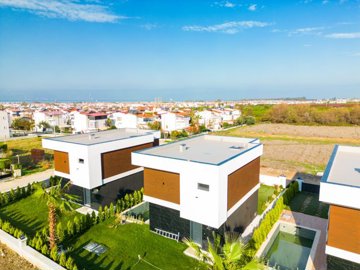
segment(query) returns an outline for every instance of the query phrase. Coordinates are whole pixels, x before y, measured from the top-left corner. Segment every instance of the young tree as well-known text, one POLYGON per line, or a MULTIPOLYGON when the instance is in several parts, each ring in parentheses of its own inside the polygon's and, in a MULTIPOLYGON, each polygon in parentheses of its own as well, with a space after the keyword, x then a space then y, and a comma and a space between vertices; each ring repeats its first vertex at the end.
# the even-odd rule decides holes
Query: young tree
POLYGON ((70 186, 70 182, 67 183, 62 187, 61 183, 63 179, 60 179, 55 186, 46 189, 42 186, 38 184, 36 187, 35 195, 46 201, 48 208, 49 233, 49 237, 50 249, 53 249, 56 245, 57 238, 56 234, 57 210, 61 211, 60 212, 73 210, 73 207, 70 201, 73 200, 73 201, 77 200, 77 197, 66 193, 70 186))

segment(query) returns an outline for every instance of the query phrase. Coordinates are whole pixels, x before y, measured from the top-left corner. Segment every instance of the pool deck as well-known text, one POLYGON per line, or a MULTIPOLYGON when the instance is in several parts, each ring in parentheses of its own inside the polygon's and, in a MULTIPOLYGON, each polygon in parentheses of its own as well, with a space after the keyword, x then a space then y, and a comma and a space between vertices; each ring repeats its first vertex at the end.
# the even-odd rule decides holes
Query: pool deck
POLYGON ((315 255, 314 265, 313 269, 318 270, 327 270, 327 264, 325 251, 326 241, 326 232, 328 220, 314 216, 307 215, 302 213, 294 212, 287 210, 283 210, 283 211, 280 217, 280 221, 284 221, 290 223, 296 224, 297 225, 315 229, 321 231, 320 237, 315 255))

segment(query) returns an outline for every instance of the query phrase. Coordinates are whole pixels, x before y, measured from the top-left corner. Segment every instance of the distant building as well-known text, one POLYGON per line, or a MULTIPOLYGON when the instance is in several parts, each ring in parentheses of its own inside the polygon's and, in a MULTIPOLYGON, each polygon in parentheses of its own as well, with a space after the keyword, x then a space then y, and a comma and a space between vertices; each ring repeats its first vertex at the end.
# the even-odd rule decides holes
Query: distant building
POLYGON ((2 110, 1 112, 0 110, 0 140, 6 140, 10 138, 10 118, 8 112, 2 110))
POLYGON ((99 205, 107 205, 114 201, 129 191, 137 190, 143 188, 143 168, 138 167, 131 164, 131 152, 155 146, 159 143, 160 132, 134 129, 117 129, 86 134, 78 134, 67 136, 43 139, 42 143, 44 148, 50 149, 54 150, 54 174, 72 182, 72 192, 79 195, 82 200, 82 203, 97 209, 99 205))
POLYGON ((327 239, 325 252, 327 255, 327 270, 347 269, 351 270, 360 269, 360 147, 340 146, 336 145, 334 149, 320 184, 320 201, 324 202, 330 205, 327 233, 327 239))
POLYGON ((250 139, 218 136, 204 135, 157 147, 133 152, 131 164, 144 167, 144 200, 150 202, 150 229, 161 234, 172 233, 181 239, 185 237, 191 239, 201 246, 206 245, 207 239, 214 232, 224 235, 224 231, 234 231, 240 233, 247 227, 257 214, 260 167, 260 157, 263 151, 263 147, 257 139, 250 139))
POLYGON ((166 132, 170 132, 178 130, 187 129, 190 125, 190 117, 181 115, 174 113, 163 113, 165 114, 161 114, 161 129, 166 132))
POLYGON ((34 127, 37 132, 42 132, 43 130, 44 132, 43 127, 40 126, 42 122, 48 123, 53 131, 55 126, 57 126, 60 128, 64 127, 67 125, 66 121, 66 117, 64 113, 60 111, 37 111, 33 113, 34 124, 35 122, 35 127, 34 127))
POLYGON ((137 128, 137 122, 138 120, 136 115, 128 113, 124 113, 116 112, 117 113, 113 113, 110 118, 116 128, 137 128))
POLYGON ((88 113, 82 112, 83 113, 75 112, 73 115, 74 118, 73 123, 73 131, 76 133, 85 133, 97 131, 106 129, 108 127, 106 126, 107 114, 105 113, 100 113, 96 112, 96 113, 92 112, 88 113))

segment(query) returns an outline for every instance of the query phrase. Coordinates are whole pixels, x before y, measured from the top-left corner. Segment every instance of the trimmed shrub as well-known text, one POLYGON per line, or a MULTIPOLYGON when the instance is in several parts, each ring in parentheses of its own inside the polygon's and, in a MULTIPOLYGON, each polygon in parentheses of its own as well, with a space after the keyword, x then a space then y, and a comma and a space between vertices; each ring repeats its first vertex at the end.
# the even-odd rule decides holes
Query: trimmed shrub
POLYGON ((49 250, 47 244, 44 244, 41 250, 41 253, 45 255, 46 256, 48 256, 49 250))
POLYGON ((56 246, 52 248, 50 253, 50 257, 53 261, 57 262, 58 260, 58 250, 56 246))
POLYGON ((64 267, 66 266, 66 260, 67 262, 66 256, 64 252, 62 252, 59 259, 59 264, 64 267))

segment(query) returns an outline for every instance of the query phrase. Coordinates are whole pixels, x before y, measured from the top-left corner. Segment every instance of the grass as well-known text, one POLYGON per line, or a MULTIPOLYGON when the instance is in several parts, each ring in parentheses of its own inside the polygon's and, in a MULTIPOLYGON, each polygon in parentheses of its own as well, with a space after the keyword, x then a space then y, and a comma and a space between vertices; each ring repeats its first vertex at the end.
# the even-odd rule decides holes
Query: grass
POLYGON ((268 200, 269 196, 272 196, 274 193, 275 189, 274 187, 261 184, 261 185, 258 192, 258 213, 259 215, 263 213, 263 212, 266 208, 266 203, 268 200))
MULTIPOLYGON (((6 142, 5 142, 8 146, 8 150, 11 150, 13 153, 13 155, 29 154, 31 151, 31 149, 43 149, 42 146, 42 138, 40 137, 30 137, 32 138, 27 138, 14 140, 10 140, 6 142)), ((48 150, 45 149, 45 152, 50 153, 52 153, 52 151, 48 150)))
POLYGON ((183 252, 186 248, 185 244, 168 239, 151 232, 148 225, 131 224, 121 225, 117 227, 112 227, 115 219, 110 219, 94 226, 72 243, 70 243, 73 247, 71 254, 78 266, 82 266, 78 269, 94 270, 107 269, 105 270, 126 269, 190 269, 194 269, 198 266, 199 262, 183 254, 183 252), (108 248, 106 252, 98 256, 83 249, 85 245, 93 241, 102 244, 108 248), (147 262, 139 261, 138 254, 147 262), (153 266, 145 262, 153 264, 153 266))
POLYGON ((329 206, 326 204, 319 201, 319 194, 312 193, 303 191, 299 193, 294 197, 289 206, 289 210, 302 213, 327 219, 328 218, 328 214, 329 206))
MULTIPOLYGON (((19 229, 25 232, 28 236, 33 237, 37 231, 48 225, 48 208, 45 201, 43 201, 37 197, 34 194, 4 207, 0 208, 0 218, 7 220, 14 226, 19 229)), ((74 211, 70 212, 59 214, 58 222, 62 222, 64 225, 69 220, 80 214, 74 211)), ((79 208, 75 204, 74 207, 79 208)))

